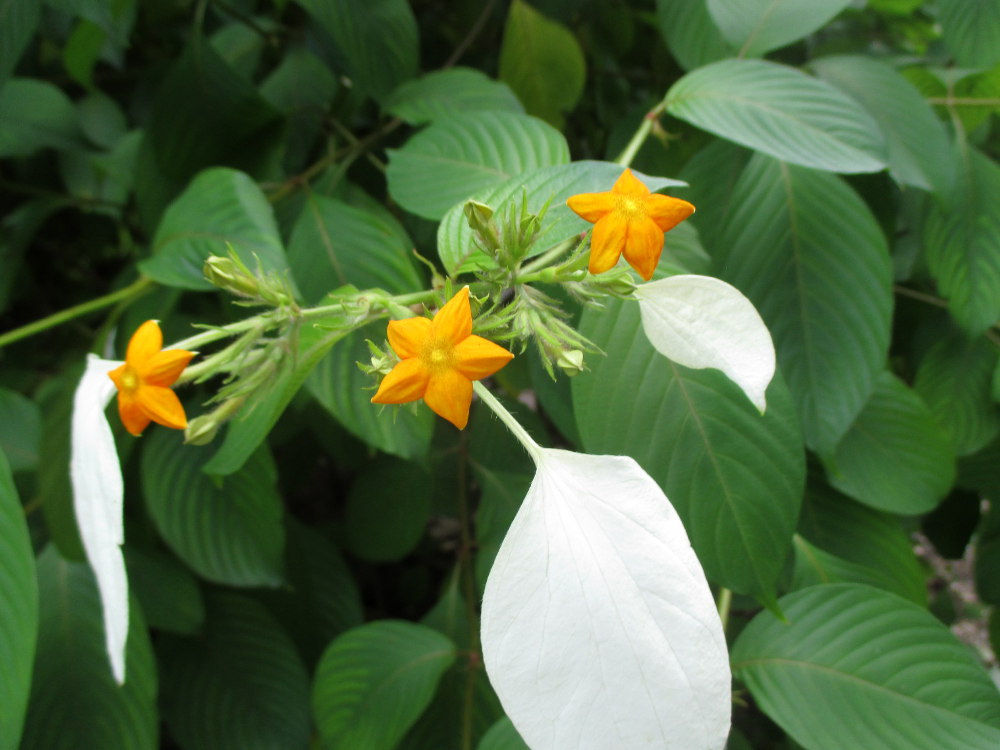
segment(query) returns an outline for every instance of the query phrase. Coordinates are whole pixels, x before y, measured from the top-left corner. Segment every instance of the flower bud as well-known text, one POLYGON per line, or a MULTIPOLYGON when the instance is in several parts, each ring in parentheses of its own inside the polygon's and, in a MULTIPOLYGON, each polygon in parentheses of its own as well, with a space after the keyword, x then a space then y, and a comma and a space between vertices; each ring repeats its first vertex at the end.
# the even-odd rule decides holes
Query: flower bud
POLYGON ((203 272, 207 280, 215 286, 242 296, 254 298, 259 296, 260 286, 256 277, 240 262, 234 258, 219 257, 214 255, 207 258, 203 267, 203 272))
POLYGON ((474 200, 468 200, 464 205, 463 209, 468 225, 476 235, 485 250, 493 254, 497 253, 500 247, 499 232, 493 218, 494 210, 489 206, 474 200))
POLYGON ((584 351, 577 349, 571 350, 564 350, 559 353, 556 359, 556 365, 565 373, 570 377, 572 377, 584 371, 584 351))

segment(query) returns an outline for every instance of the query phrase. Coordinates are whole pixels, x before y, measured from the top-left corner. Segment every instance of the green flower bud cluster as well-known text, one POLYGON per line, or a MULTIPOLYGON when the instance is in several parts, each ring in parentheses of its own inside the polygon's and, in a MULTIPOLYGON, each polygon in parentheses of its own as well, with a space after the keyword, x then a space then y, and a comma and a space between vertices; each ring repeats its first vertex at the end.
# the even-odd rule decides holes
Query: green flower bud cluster
POLYGON ((203 273, 207 280, 215 286, 246 299, 248 304, 276 307, 295 306, 295 296, 288 281, 274 272, 265 273, 261 268, 258 259, 256 271, 251 271, 235 252, 233 248, 229 247, 229 257, 209 256, 203 265, 203 273))

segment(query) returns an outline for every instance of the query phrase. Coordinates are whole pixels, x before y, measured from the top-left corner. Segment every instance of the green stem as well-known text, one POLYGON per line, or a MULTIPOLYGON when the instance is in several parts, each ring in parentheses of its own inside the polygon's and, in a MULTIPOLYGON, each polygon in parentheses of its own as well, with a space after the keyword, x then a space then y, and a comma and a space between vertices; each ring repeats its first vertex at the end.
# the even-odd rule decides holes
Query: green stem
POLYGON ((530 263, 524 266, 518 275, 518 281, 526 281, 523 275, 531 274, 546 267, 555 259, 562 255, 576 243, 576 238, 570 238, 555 245, 551 248, 543 253, 530 263))
POLYGON ((461 750, 473 750, 473 726, 475 686, 480 653, 479 628, 473 560, 473 536, 471 527, 472 519, 469 507, 466 468, 468 459, 466 433, 462 431, 459 442, 458 479, 458 500, 461 540, 461 549, 459 559, 459 573, 466 613, 469 643, 469 658, 464 689, 461 723, 461 750))
POLYGON ((537 444, 523 427, 480 381, 473 382, 474 390, 480 397, 494 412, 522 445, 537 465, 542 457, 543 448, 537 444))
POLYGON ((632 138, 616 160, 616 163, 627 168, 630 165, 639 150, 652 130, 654 124, 665 107, 665 101, 663 101, 646 114, 632 138))
POLYGON ((117 291, 61 311, 21 327, 0 335, 0 348, 17 341, 31 336, 76 318, 126 300, 130 300, 143 294, 155 283, 147 277, 141 277, 130 285, 117 291))
POLYGON ((732 598, 732 590, 723 587, 719 591, 718 609, 720 618, 722 622, 723 632, 725 632, 727 628, 730 613, 732 598))

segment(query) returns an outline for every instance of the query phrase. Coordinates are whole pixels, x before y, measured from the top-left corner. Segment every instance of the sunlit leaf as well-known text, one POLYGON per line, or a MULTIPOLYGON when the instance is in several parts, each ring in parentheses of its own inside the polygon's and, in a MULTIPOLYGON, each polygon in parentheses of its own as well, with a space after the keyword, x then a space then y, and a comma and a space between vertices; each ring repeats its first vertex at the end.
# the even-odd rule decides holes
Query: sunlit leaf
POLYGON ((451 117, 461 113, 476 111, 509 112, 519 113, 524 111, 524 107, 506 84, 492 79, 480 71, 472 68, 455 67, 428 73, 417 79, 404 83, 394 90, 382 103, 383 109, 412 125, 418 125, 451 117))

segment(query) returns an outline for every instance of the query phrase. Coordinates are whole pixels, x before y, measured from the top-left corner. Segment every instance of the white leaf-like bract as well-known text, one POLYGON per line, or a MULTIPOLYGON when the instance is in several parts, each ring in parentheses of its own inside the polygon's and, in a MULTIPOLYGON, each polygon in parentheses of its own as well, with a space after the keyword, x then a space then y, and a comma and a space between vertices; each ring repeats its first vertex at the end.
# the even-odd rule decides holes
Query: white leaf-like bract
POLYGON ((502 545, 486 585, 482 614, 482 644, 486 670, 508 716, 532 750, 722 750, 729 732, 731 711, 731 678, 725 637, 709 586, 679 517, 660 488, 630 457, 587 455, 541 448, 536 455, 537 471, 528 493, 502 545))
POLYGON ((113 434, 105 416, 105 409, 115 392, 115 387, 107 373, 122 363, 89 356, 84 374, 75 391, 72 414, 70 475, 73 492, 75 515, 87 559, 95 575, 102 604, 107 651, 115 680, 122 685, 125 680, 125 649, 129 624, 128 589, 124 561, 120 547, 124 541, 123 514, 123 482, 113 434))
POLYGON ((647 337, 659 352, 681 365, 695 369, 718 368, 741 388, 762 414, 766 407, 765 392, 775 372, 776 362, 775 352, 770 333, 753 304, 738 290, 719 279, 697 275, 678 275, 640 285, 634 293, 639 301, 643 326, 647 337))

